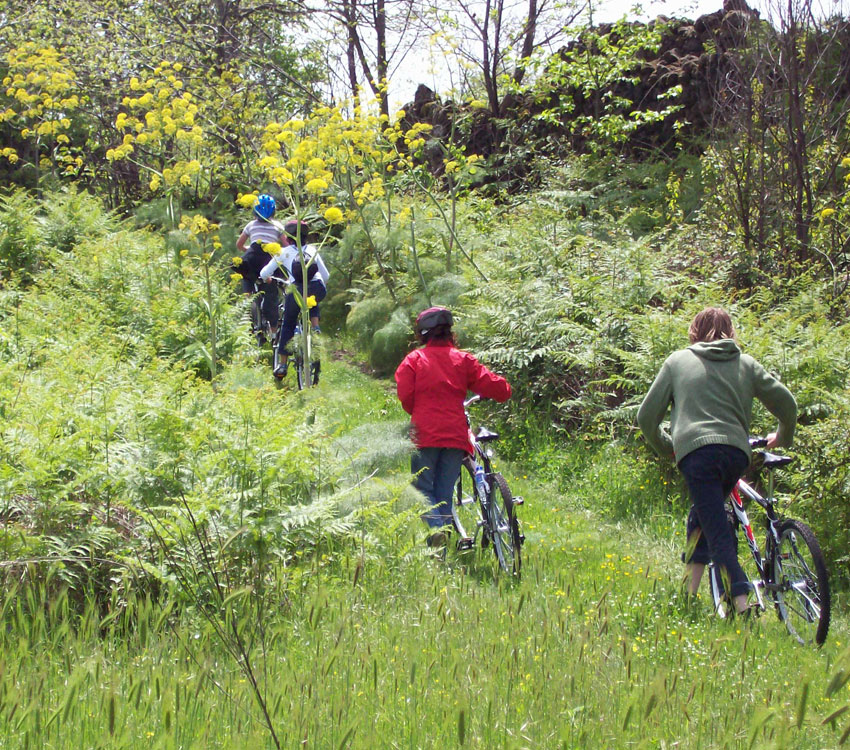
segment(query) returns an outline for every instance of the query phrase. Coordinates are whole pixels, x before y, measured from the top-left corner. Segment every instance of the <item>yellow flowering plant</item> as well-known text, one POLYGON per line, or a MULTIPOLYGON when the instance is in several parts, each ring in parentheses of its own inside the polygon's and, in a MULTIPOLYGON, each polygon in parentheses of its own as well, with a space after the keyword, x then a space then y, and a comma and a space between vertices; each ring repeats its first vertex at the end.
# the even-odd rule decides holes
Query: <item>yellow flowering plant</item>
MULTIPOLYGON (((77 175, 84 165, 80 150, 73 147, 67 134, 72 124, 71 117, 81 106, 82 100, 77 88, 76 75, 67 57, 59 50, 50 46, 42 46, 34 42, 27 42, 4 55, 8 71, 2 82, 2 92, 4 101, 0 101, 0 122, 17 127, 20 137, 33 142, 35 156, 33 162, 36 172, 36 183, 40 184, 40 173, 49 168, 55 174, 61 168, 66 175, 77 175)), ((6 147, 0 153, 11 164, 17 163, 21 156, 14 148, 6 147)))

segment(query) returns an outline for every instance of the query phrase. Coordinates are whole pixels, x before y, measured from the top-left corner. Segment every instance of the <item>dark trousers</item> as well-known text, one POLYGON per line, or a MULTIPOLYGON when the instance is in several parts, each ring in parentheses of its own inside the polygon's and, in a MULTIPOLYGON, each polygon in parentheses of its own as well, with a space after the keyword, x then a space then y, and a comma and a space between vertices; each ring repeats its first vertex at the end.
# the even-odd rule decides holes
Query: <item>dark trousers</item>
POLYGON ((423 519, 432 529, 452 524, 451 508, 454 489, 461 470, 461 465, 466 452, 456 448, 425 447, 420 449, 411 457, 411 471, 417 475, 413 485, 426 496, 432 507, 429 512, 423 515, 423 519))
MULTIPOLYGON (((301 309, 296 300, 294 294, 290 292, 286 296, 284 304, 283 317, 280 334, 278 350, 282 354, 286 354, 286 347, 294 335, 296 326, 298 325, 301 309)), ((304 297, 305 303, 308 296, 314 296, 318 304, 327 294, 324 283, 318 279, 309 281, 304 297)), ((310 310, 310 317, 318 317, 319 309, 318 305, 310 310)))
POLYGON ((260 243, 255 242, 250 245, 243 255, 239 265, 233 267, 236 272, 242 274, 242 291, 246 294, 257 293, 261 295, 261 311, 263 316, 272 327, 277 327, 279 320, 279 299, 277 285, 273 283, 269 284, 265 283, 260 279, 259 274, 263 267, 271 260, 272 256, 262 250, 260 243))
POLYGON ((704 446, 688 454, 678 464, 687 484, 692 504, 687 526, 688 546, 683 562, 706 564, 711 560, 718 566, 723 577, 728 575, 731 597, 747 593, 750 588, 749 581, 738 561, 736 539, 727 519, 725 501, 749 463, 747 455, 741 449, 728 445, 718 444, 704 446))

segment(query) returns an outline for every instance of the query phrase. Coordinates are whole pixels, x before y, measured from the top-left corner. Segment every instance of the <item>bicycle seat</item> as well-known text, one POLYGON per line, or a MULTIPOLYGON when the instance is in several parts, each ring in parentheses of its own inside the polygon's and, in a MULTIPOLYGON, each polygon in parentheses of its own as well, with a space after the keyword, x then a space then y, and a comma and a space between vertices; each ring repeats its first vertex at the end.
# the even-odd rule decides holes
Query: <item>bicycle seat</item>
POLYGON ((476 440, 481 443, 484 443, 496 440, 499 438, 499 433, 492 431, 485 427, 480 427, 476 435, 476 440))
POLYGON ((789 456, 782 456, 765 451, 754 454, 753 459, 754 466, 771 469, 786 465, 794 459, 789 456))

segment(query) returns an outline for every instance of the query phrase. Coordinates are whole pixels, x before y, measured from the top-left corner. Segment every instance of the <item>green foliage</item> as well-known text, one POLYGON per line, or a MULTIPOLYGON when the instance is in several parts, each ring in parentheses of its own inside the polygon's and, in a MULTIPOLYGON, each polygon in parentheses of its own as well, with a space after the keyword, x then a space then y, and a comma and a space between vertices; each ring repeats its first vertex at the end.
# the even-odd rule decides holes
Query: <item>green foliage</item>
POLYGON ((376 331, 386 325, 394 308, 394 304, 390 298, 382 294, 372 296, 366 296, 353 305, 346 319, 346 328, 355 336, 358 346, 364 349, 368 349, 376 331))
POLYGON ((104 210, 100 201, 87 193, 71 188, 59 191, 48 196, 44 204, 44 215, 41 221, 43 242, 50 251, 68 253, 77 245, 87 240, 94 241, 115 230, 117 222, 104 210))
MULTIPOLYGON (((370 533, 384 522, 407 479, 395 485, 385 477, 378 487, 354 468, 364 457, 324 451, 325 432, 308 411, 283 407, 269 377, 253 378, 244 367, 256 357, 246 321, 246 301, 234 305, 224 270, 210 256, 208 278, 190 258, 166 250, 164 242, 148 232, 112 231, 109 218, 89 199, 71 195, 57 200, 48 220, 71 245, 39 274, 39 287, 30 294, 7 288, 0 299, 4 321, 0 373, 0 411, 4 432, 0 457, 0 494, 4 499, 2 540, 6 578, 42 584, 54 591, 67 587, 79 604, 84 591, 99 600, 136 588, 171 589, 183 575, 195 575, 191 596, 208 601, 219 589, 198 573, 211 563, 229 571, 231 586, 250 585, 266 564, 288 566, 305 554, 358 541, 364 549, 383 544, 370 533), (216 288, 218 362, 234 366, 213 384, 209 383, 209 350, 201 351, 209 337, 209 289, 216 288)), ((332 379, 333 361, 323 356, 327 376, 332 379)), ((408 441, 398 438, 399 450, 405 450, 408 441)))
POLYGON ((641 125, 662 121, 680 109, 680 105, 672 103, 681 93, 680 85, 651 93, 651 101, 634 101, 628 96, 640 79, 640 70, 647 56, 659 50, 665 28, 663 23, 657 22, 652 24, 630 23, 624 18, 611 26, 581 29, 575 42, 547 60, 543 73, 535 83, 533 95, 542 108, 535 116, 536 120, 551 125, 565 124, 575 142, 586 143, 593 152, 600 152, 622 143, 641 125))
POLYGON ((5 280, 16 274, 25 283, 31 281, 35 275, 43 258, 45 249, 40 240, 39 226, 37 220, 38 204, 28 192, 18 189, 0 198, 0 275, 5 280))
POLYGON ((411 338, 411 329, 409 317, 404 310, 395 310, 392 315, 389 323, 378 329, 373 335, 369 361, 378 373, 389 374, 395 370, 409 350, 409 346, 411 338))

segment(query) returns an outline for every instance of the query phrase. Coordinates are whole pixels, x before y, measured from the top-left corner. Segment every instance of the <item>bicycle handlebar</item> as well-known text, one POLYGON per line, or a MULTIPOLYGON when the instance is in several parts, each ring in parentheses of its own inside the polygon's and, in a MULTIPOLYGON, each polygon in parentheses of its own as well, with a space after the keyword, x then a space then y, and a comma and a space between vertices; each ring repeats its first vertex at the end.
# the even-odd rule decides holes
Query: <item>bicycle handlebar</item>
POLYGON ((481 396, 476 394, 475 394, 464 401, 463 405, 465 409, 471 405, 481 400, 481 396))

